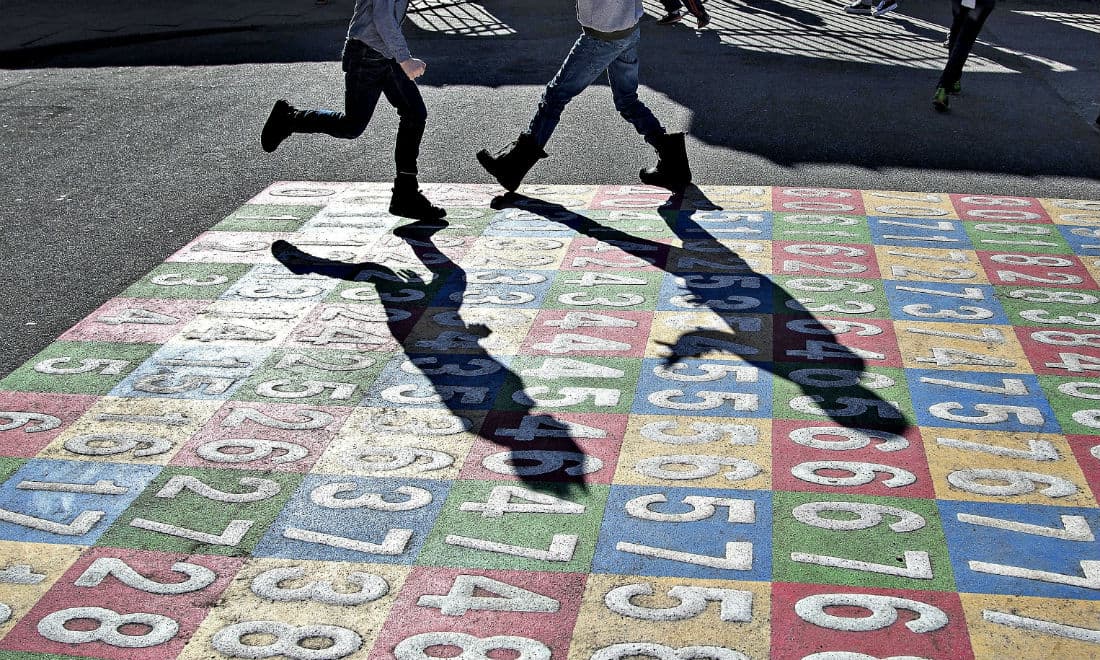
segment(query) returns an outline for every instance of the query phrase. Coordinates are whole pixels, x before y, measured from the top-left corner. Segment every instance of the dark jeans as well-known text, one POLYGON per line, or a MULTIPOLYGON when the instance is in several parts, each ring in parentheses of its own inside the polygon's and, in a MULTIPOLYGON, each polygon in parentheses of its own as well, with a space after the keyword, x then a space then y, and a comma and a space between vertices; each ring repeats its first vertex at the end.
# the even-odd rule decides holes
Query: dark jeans
POLYGON ((545 146, 554 131, 567 104, 605 72, 608 77, 616 110, 650 143, 666 131, 638 96, 639 70, 637 47, 640 37, 640 31, 636 26, 627 37, 612 41, 605 41, 583 33, 575 43, 555 76, 547 86, 528 129, 540 146, 545 146))
POLYGON ((976 0, 976 7, 972 9, 963 7, 960 0, 952 0, 952 10, 953 18, 948 41, 949 57, 939 82, 939 86, 947 88, 960 80, 965 63, 985 21, 994 8, 996 0, 976 0))
POLYGON ((352 139, 361 135, 371 120, 380 96, 384 94, 387 100, 398 111, 399 123, 396 139, 395 159, 398 172, 416 174, 418 157, 427 115, 426 107, 416 84, 408 78, 395 60, 386 58, 359 40, 347 40, 343 56, 343 69, 345 73, 345 112, 321 109, 299 111, 291 121, 292 131, 299 133, 324 133, 338 138, 352 139))

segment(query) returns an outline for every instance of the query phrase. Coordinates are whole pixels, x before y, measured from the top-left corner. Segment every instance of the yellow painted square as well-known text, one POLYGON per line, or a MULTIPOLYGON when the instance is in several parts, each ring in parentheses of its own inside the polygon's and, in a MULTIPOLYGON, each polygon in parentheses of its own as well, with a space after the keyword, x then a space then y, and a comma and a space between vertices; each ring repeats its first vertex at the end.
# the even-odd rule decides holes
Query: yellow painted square
POLYGON ((102 397, 72 425, 60 434, 37 454, 38 458, 119 462, 153 465, 167 465, 177 452, 215 413, 224 402, 217 400, 196 400, 137 397, 133 398, 102 397), (134 451, 152 446, 152 440, 165 440, 172 444, 166 451, 148 456, 135 456, 134 451), (79 452, 81 445, 104 448, 132 445, 132 449, 123 452, 97 455, 79 452), (150 442, 144 444, 140 442, 141 436, 149 438, 150 442), (135 446, 133 440, 140 441, 135 446))
POLYGON ((884 191, 864 190, 862 196, 865 212, 869 216, 900 217, 914 219, 918 222, 925 220, 933 221, 940 220, 959 220, 958 215, 948 194, 893 191, 884 191))
POLYGON ((768 241, 688 238, 684 240, 677 240, 669 252, 666 264, 669 272, 708 272, 757 274, 761 275, 772 273, 772 244, 768 241), (730 254, 735 255, 736 261, 730 254))
POLYGON ((412 352, 440 352, 460 354, 516 355, 525 338, 539 310, 531 309, 514 309, 463 307, 459 313, 453 309, 435 308, 427 309, 404 342, 405 347, 412 352), (485 326, 481 330, 476 326, 485 326))
MULTIPOLYGON (((588 660, 599 650, 616 644, 653 643, 676 649, 687 646, 713 646, 731 649, 753 658, 768 658, 770 650, 770 588, 768 583, 689 578, 650 577, 592 574, 587 583, 569 653, 568 660, 588 660), (684 612, 660 613, 681 603, 681 598, 667 595, 675 587, 730 590, 726 599, 739 607, 728 607, 728 620, 722 620, 719 602, 706 602, 705 608, 696 614, 687 607, 684 612)), ((666 651, 652 657, 674 657, 666 651)))
POLYGON ((1100 647, 1094 642, 1087 642, 1043 629, 1043 622, 1081 628, 1093 634, 1100 634, 1100 601, 961 593, 960 597, 966 618, 975 660, 1001 660, 1005 658, 1033 659, 1056 658, 1079 660, 1100 658, 1100 647), (1025 623, 1018 618, 1039 620, 1025 623))
POLYGON ((468 411, 460 418, 446 409, 406 409, 356 408, 311 471, 317 473, 380 477, 448 479, 457 478, 484 418, 484 412, 468 411), (408 465, 390 468, 403 462, 411 456, 402 449, 418 449, 433 453, 415 456, 408 465), (449 455, 451 463, 429 470, 433 458, 447 460, 441 454, 449 455), (384 464, 388 469, 379 469, 384 464))
POLYGON ((895 321, 894 326, 905 368, 1015 373, 1033 374, 1031 366, 1011 326, 1002 326, 950 323, 905 321, 895 321))
MULTIPOLYGON (((546 202, 563 206, 572 209, 582 209, 587 207, 594 197, 599 187, 592 185, 556 185, 526 184, 521 187, 522 194, 546 202)), ((495 189, 499 192, 499 188, 495 189)))
MULTIPOLYGON (((558 270, 569 248, 571 238, 564 236, 538 237, 484 236, 478 237, 460 259, 460 265, 468 270, 468 274, 480 270, 558 270)), ((531 217, 548 222, 540 216, 531 217)), ((469 285, 476 285, 476 281, 471 281, 469 285)))
MULTIPOLYGON (((332 562, 259 558, 246 563, 178 657, 191 660, 237 657, 224 654, 214 647, 213 638, 217 633, 231 625, 252 621, 273 621, 296 627, 316 625, 333 626, 353 631, 361 640, 360 648, 347 657, 366 657, 370 650, 410 570, 402 566, 343 562, 332 562), (274 600, 260 596, 254 588, 254 578, 269 571, 296 568, 302 571, 296 574, 284 573, 288 578, 274 585, 285 591, 316 585, 318 592, 331 590, 343 595, 363 591, 366 584, 385 594, 369 602, 343 605, 324 600, 326 596, 293 600, 274 600), (378 578, 386 582, 382 586, 378 578), (369 575, 352 576, 356 573, 369 575)), ((256 633, 240 636, 239 643, 255 646, 271 645, 276 640, 272 635, 256 633)), ((332 642, 314 637, 303 639, 302 648, 324 649, 332 642)), ((263 594, 267 587, 256 586, 263 594)), ((264 579, 259 584, 266 584, 271 579, 264 579)))
POLYGON ((1048 213, 1055 224, 1090 226, 1100 226, 1100 201, 1057 199, 1039 199, 1040 204, 1048 213))
POLYGON ((702 488, 727 488, 765 490, 771 489, 771 420, 709 417, 632 415, 629 421, 614 478, 615 484, 702 488), (661 461, 659 457, 691 455, 691 459, 661 461))
POLYGON ((725 210, 736 211, 772 211, 772 189, 768 186, 735 186, 701 185, 697 187, 704 197, 701 198, 691 194, 686 195, 681 207, 683 209, 693 209, 708 210, 715 206, 725 210))
POLYGON ((1068 441, 1062 435, 1025 432, 1010 432, 922 427, 921 433, 938 499, 942 499, 1020 504, 1097 507, 1095 498, 1076 462, 1068 441), (1034 460, 1024 457, 1008 455, 1010 451, 1022 452, 1030 451, 1038 447, 1040 454, 1053 452, 1057 454, 1057 460, 1034 460), (993 494, 980 492, 985 487, 1008 487, 1009 480, 1021 482, 1020 494, 993 494), (1038 474, 1053 478, 1050 482, 1031 482, 1022 477, 1021 472, 1038 474), (1006 470, 1005 478, 993 478, 979 474, 974 470, 1006 470), (959 442, 994 446, 987 450, 957 446, 959 442), (1053 495, 1041 492, 1053 488, 1053 495))
POLYGON ((0 623, 0 637, 7 634, 78 558, 86 548, 78 546, 7 541, 0 541, 0 573, 8 574, 0 580, 0 602, 11 610, 10 618, 0 623))
POLYGON ((984 269, 973 250, 928 248, 904 246, 875 246, 881 277, 885 279, 961 285, 990 284, 984 269))
POLYGON ((694 347, 702 351, 698 354, 691 354, 691 358, 757 361, 770 361, 772 353, 772 316, 733 313, 720 315, 711 310, 703 311, 678 311, 656 312, 653 317, 650 333, 645 352, 645 357, 667 357, 673 354, 672 348, 678 345, 682 348, 694 347))
POLYGON ((181 329, 171 343, 185 346, 225 346, 258 347, 277 346, 283 344, 292 331, 316 304, 312 302, 288 302, 220 300, 213 303, 181 329))

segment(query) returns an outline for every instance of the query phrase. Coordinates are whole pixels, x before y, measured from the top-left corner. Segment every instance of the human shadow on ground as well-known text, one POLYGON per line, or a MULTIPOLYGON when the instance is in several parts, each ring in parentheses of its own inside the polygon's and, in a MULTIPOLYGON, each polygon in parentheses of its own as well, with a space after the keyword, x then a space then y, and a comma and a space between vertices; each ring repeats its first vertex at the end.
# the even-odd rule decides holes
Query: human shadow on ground
POLYGON ((484 466, 498 473, 515 476, 524 483, 533 504, 552 504, 552 500, 538 500, 542 494, 567 499, 587 493, 586 475, 602 467, 599 459, 588 455, 575 441, 572 424, 533 409, 535 402, 524 395, 523 379, 482 345, 492 340, 493 331, 484 324, 464 320, 462 304, 468 290, 467 272, 434 243, 432 236, 449 225, 444 221, 419 221, 393 229, 393 234, 405 241, 432 276, 429 280, 412 270, 395 270, 376 262, 349 263, 313 256, 282 240, 274 242, 271 252, 282 265, 296 274, 313 274, 349 281, 372 283, 386 312, 386 324, 409 360, 400 369, 407 374, 422 374, 435 394, 416 398, 444 406, 478 436, 509 451, 505 457, 484 466), (445 330, 434 340, 414 333, 408 307, 409 300, 431 307, 432 316, 445 330), (483 423, 470 422, 471 415, 486 414, 483 423))
MULTIPOLYGON (((493 209, 515 208, 562 225, 652 264, 674 277, 681 293, 661 294, 658 306, 690 312, 713 312, 703 325, 683 328, 675 340, 664 344, 667 350, 661 366, 654 367, 652 375, 672 382, 709 381, 720 391, 723 384, 736 391, 735 380, 752 380, 753 372, 740 372, 721 360, 737 359, 792 383, 802 392, 787 405, 808 418, 826 418, 871 438, 881 438, 895 446, 908 444, 900 435, 911 426, 896 403, 884 400, 876 390, 895 385, 893 377, 868 371, 866 357, 885 358, 883 354, 843 345, 837 333, 851 337, 874 336, 884 332, 881 327, 837 314, 827 319, 816 317, 808 308, 830 309, 832 304, 813 306, 809 298, 850 289, 855 299, 873 289, 873 281, 839 280, 814 276, 798 279, 803 290, 792 295, 767 276, 753 270, 752 265, 701 225, 700 220, 734 224, 740 213, 725 214, 694 185, 683 193, 671 197, 657 210, 682 244, 682 248, 643 238, 575 212, 559 204, 510 192, 493 200, 493 209)), ((751 397, 723 397, 697 392, 697 407, 732 404, 728 417, 752 408, 751 397)), ((790 255, 852 255, 857 248, 846 246, 806 245, 790 255)), ((853 299, 837 309, 868 310, 874 307, 853 299)), ((683 414, 690 414, 693 404, 687 403, 683 414)), ((657 319, 650 333, 659 332, 657 319)))

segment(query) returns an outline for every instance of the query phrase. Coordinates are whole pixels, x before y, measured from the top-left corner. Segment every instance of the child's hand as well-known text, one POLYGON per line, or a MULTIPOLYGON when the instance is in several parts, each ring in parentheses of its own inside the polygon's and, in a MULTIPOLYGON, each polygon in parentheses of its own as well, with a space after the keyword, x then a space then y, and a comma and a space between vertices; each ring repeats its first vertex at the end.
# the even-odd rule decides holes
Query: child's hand
POLYGON ((410 80, 414 80, 424 74, 426 69, 426 63, 423 61, 415 58, 411 58, 399 63, 401 67, 410 80))

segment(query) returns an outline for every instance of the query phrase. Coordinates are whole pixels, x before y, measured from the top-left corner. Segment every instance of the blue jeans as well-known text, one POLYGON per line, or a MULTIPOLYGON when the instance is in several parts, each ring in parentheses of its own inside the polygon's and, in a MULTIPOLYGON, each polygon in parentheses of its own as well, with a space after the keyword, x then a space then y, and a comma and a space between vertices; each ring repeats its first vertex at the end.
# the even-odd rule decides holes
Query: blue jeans
POLYGON ((358 40, 349 40, 346 44, 343 57, 343 68, 345 72, 345 111, 321 110, 301 110, 291 118, 291 129, 298 133, 323 133, 339 138, 352 139, 362 135, 371 119, 380 96, 384 94, 388 102, 396 108, 399 118, 395 150, 395 159, 398 172, 416 174, 420 145, 425 128, 427 111, 417 85, 409 79, 395 60, 386 58, 358 40))
POLYGON ((545 89, 527 132, 533 135, 540 147, 545 146, 560 120, 561 114, 567 104, 606 71, 612 91, 616 110, 649 142, 666 132, 648 108, 638 97, 639 72, 637 45, 640 39, 640 29, 636 27, 628 37, 612 41, 605 41, 583 33, 575 43, 556 74, 545 89))

